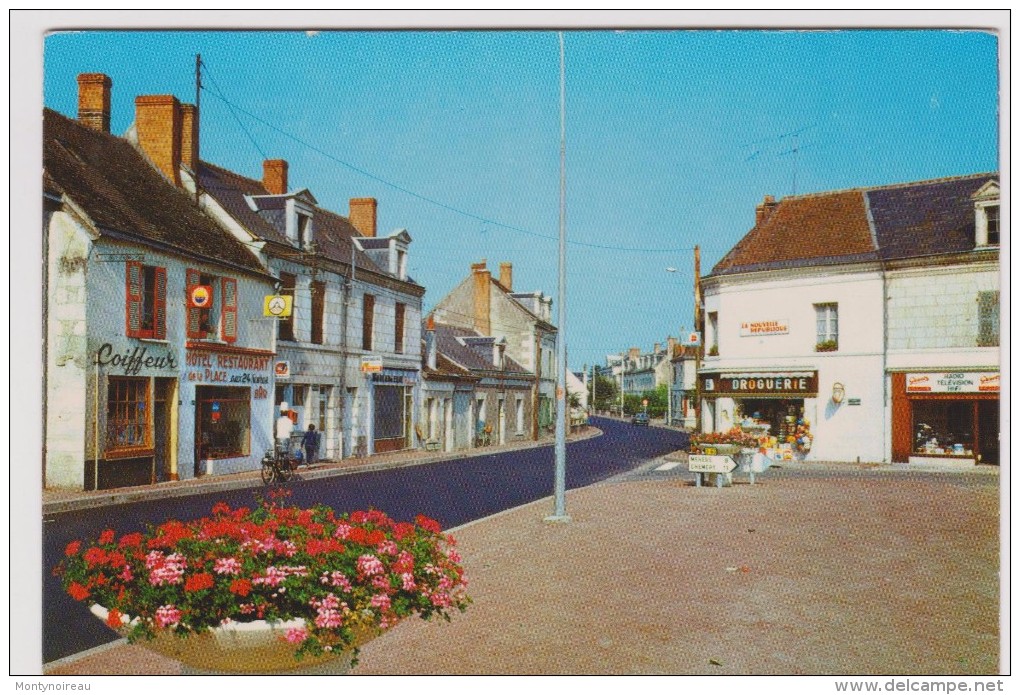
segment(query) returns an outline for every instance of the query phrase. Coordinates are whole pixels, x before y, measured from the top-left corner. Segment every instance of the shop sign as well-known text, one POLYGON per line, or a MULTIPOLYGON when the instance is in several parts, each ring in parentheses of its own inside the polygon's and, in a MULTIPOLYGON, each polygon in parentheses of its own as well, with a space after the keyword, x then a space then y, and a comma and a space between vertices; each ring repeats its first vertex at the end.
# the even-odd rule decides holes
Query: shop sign
POLYGON ((383 371, 383 362, 381 356, 363 356, 361 359, 361 371, 364 373, 375 373, 383 371))
POLYGON ((740 333, 741 337, 768 335, 789 334, 789 324, 788 320, 768 320, 764 321, 741 322, 740 329, 740 333))
POLYGON ((159 352, 150 352, 147 346, 136 346, 123 350, 116 350, 111 343, 105 343, 96 352, 96 362, 101 366, 119 368, 124 375, 130 376, 139 375, 144 368, 146 373, 151 372, 176 371, 178 365, 175 358, 169 349, 159 352))
POLYGON ((372 374, 371 377, 373 383, 397 384, 401 385, 414 386, 417 382, 417 373, 408 371, 392 369, 384 369, 372 374))
POLYGON ((861 404, 861 399, 859 398, 849 398, 847 401, 848 406, 860 406, 861 404))
POLYGON ((289 361, 285 360, 279 360, 274 363, 274 372, 277 379, 289 379, 291 374, 289 361))
POLYGON ((269 372, 271 357, 262 355, 214 354, 209 352, 189 351, 186 357, 187 381, 198 383, 243 385, 248 384, 267 385, 271 382, 269 372))
POLYGON ((1000 375, 996 372, 950 372, 948 373, 907 373, 906 378, 906 392, 911 393, 965 393, 988 392, 998 393, 1000 389, 1000 375))
POLYGON ((702 393, 716 395, 750 396, 789 395, 809 396, 817 394, 817 371, 792 373, 786 372, 721 375, 704 375, 700 377, 702 393))

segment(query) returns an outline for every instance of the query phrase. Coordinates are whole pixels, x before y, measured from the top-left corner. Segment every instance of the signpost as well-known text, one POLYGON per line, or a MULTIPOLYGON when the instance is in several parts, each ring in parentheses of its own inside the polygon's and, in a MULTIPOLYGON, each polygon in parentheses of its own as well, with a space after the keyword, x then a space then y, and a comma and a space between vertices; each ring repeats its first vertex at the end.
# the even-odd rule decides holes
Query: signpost
POLYGON ((688 458, 688 470, 697 473, 696 484, 699 488, 702 484, 703 473, 713 473, 717 474, 716 481, 716 486, 722 488, 722 474, 728 474, 738 466, 730 456, 717 455, 690 454, 688 458))

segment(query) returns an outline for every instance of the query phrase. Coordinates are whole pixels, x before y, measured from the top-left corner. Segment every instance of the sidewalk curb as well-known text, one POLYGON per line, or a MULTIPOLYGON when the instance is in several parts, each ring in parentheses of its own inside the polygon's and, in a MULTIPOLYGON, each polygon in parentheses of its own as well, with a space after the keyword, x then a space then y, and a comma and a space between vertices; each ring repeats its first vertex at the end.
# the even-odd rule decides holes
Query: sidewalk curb
MULTIPOLYGON (((150 486, 100 493, 79 493, 83 496, 62 500, 44 501, 42 505, 42 516, 53 515, 89 509, 133 503, 151 499, 167 499, 230 491, 265 487, 259 478, 258 471, 239 473, 227 480, 190 479, 179 483, 163 483, 150 486)), ((489 451, 475 449, 420 456, 409 454, 403 459, 384 461, 373 461, 369 459, 362 463, 347 465, 341 462, 298 472, 297 481, 315 480, 370 472, 390 470, 503 453, 553 446, 554 442, 541 440, 534 442, 488 447, 489 451)), ((603 432, 593 425, 588 433, 567 439, 567 443, 602 436, 603 432)))

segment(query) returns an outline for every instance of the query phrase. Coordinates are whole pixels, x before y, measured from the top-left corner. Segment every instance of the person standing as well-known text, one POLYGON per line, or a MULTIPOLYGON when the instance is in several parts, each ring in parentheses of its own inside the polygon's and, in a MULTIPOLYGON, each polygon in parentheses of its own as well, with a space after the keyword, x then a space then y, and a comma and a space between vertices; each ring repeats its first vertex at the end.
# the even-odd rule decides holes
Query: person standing
POLYGON ((308 428, 303 437, 302 442, 304 448, 306 463, 311 464, 316 460, 319 447, 319 441, 320 433, 317 432, 314 424, 309 424, 308 428))
POLYGON ((280 415, 276 421, 276 439, 278 451, 279 450, 289 454, 290 446, 290 440, 294 427, 294 423, 289 414, 289 407, 287 402, 280 402, 280 415))

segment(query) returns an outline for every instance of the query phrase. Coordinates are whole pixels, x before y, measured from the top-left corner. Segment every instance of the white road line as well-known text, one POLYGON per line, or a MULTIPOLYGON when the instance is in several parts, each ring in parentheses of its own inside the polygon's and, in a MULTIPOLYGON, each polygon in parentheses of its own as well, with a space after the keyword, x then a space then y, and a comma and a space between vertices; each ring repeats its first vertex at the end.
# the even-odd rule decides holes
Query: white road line
POLYGON ((672 461, 674 462, 669 462, 662 465, 654 469, 656 471, 667 471, 672 469, 680 465, 680 461, 672 461))

